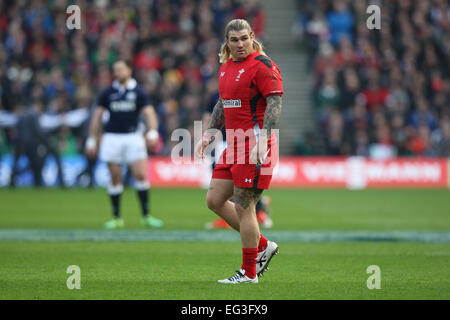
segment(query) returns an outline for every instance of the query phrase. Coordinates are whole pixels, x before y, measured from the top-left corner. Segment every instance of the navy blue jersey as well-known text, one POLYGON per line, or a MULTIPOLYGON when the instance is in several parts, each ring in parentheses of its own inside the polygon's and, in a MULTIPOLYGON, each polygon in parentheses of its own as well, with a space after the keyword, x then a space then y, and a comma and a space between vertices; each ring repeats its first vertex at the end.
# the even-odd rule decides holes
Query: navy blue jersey
POLYGON ((104 132, 117 133, 128 133, 135 132, 137 128, 140 113, 143 107, 151 104, 150 100, 144 89, 139 86, 134 79, 130 79, 128 82, 126 87, 121 86, 117 81, 114 81, 112 86, 105 90, 100 96, 98 101, 98 105, 103 107, 110 112, 110 119, 105 126, 104 132))

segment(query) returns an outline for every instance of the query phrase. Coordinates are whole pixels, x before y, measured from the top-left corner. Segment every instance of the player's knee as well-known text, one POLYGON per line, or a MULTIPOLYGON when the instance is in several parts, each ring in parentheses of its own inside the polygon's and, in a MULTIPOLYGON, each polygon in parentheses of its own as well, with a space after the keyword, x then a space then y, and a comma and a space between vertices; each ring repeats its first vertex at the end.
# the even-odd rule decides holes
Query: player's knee
POLYGON ((236 201, 234 205, 235 207, 235 209, 239 217, 242 217, 248 214, 251 214, 250 205, 252 205, 251 203, 247 205, 246 204, 239 202, 241 201, 236 201))
POLYGON ((122 183, 122 177, 119 175, 111 175, 111 185, 116 186, 121 185, 122 183))
POLYGON ((206 203, 208 208, 213 211, 215 211, 216 207, 216 203, 213 197, 207 195, 206 199, 206 203))
POLYGON ((208 208, 213 211, 216 212, 224 205, 223 201, 216 196, 209 193, 208 192, 206 199, 206 203, 208 208))
POLYGON ((240 215, 242 214, 245 213, 245 208, 239 203, 238 202, 234 203, 234 205, 235 209, 239 216, 240 215))
POLYGON ((134 180, 140 181, 144 181, 146 180, 145 173, 137 173, 138 174, 135 174, 134 178, 136 179, 134 180))
POLYGON ((122 177, 121 172, 112 171, 110 172, 111 180, 111 184, 115 186, 122 184, 122 177))

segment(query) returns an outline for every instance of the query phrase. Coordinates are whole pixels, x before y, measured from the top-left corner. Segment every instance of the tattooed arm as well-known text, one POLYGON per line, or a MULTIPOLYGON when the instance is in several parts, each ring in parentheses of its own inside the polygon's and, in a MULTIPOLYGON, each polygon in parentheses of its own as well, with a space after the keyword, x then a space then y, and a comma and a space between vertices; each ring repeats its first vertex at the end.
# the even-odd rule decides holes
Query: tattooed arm
POLYGON ((219 97, 218 101, 215 106, 211 115, 211 118, 208 127, 208 129, 221 129, 223 126, 225 122, 223 105, 221 100, 219 97))
POLYGON ((222 128, 225 122, 223 105, 220 97, 214 108, 210 119, 209 124, 207 129, 200 140, 196 145, 195 150, 195 155, 199 158, 204 158, 204 151, 207 146, 215 140, 215 135, 209 133, 210 129, 214 129, 218 130, 222 128))
POLYGON ((277 95, 269 95, 266 99, 267 105, 264 117, 264 121, 262 129, 257 143, 251 152, 250 157, 251 164, 252 163, 262 164, 267 156, 267 146, 268 138, 271 136, 272 132, 280 118, 282 106, 282 101, 281 96, 277 95))
POLYGON ((277 95, 269 95, 266 99, 267 105, 264 117, 263 129, 267 129, 262 131, 262 135, 266 135, 264 134, 267 133, 266 137, 270 137, 272 132, 271 130, 274 129, 279 120, 281 114, 282 104, 282 100, 281 96, 277 95))

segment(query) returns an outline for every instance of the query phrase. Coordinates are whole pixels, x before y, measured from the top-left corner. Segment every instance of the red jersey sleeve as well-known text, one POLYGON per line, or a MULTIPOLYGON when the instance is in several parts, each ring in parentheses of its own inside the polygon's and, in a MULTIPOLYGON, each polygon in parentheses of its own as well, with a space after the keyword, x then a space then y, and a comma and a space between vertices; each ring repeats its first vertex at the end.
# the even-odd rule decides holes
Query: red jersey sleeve
POLYGON ((268 57, 264 56, 260 56, 256 58, 261 57, 261 63, 258 64, 258 68, 254 80, 256 86, 265 99, 268 95, 283 95, 283 90, 282 79, 281 74, 279 69, 268 57))

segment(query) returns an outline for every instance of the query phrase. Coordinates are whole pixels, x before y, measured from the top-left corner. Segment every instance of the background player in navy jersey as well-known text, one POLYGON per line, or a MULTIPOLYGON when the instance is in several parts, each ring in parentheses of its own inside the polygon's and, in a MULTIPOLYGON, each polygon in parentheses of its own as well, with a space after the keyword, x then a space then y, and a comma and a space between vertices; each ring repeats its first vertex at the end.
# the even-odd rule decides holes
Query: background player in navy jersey
POLYGON ((124 222, 120 215, 120 197, 123 190, 122 166, 124 163, 128 164, 135 179, 135 185, 143 214, 142 225, 149 227, 161 227, 164 222, 149 215, 149 184, 146 179, 147 173, 147 147, 151 148, 157 144, 159 134, 157 130, 158 122, 156 114, 148 96, 132 76, 132 69, 130 63, 120 59, 113 66, 115 80, 111 86, 101 93, 98 101, 98 105, 93 115, 89 130, 89 136, 86 142, 86 155, 91 158, 97 156, 97 151, 101 160, 107 163, 111 179, 108 191, 111 201, 114 218, 105 223, 105 228, 110 229, 123 228, 124 222), (149 129, 145 136, 137 131, 139 117, 142 113, 149 129), (102 125, 102 117, 105 110, 109 111, 110 117, 104 128, 104 132, 101 138, 100 148, 98 150, 98 143, 102 125))
MULTIPOLYGON (((270 211, 271 198, 267 195, 263 195, 256 204, 256 214, 258 222, 262 228, 272 228, 273 224, 270 211)), ((203 123, 203 127, 207 127, 209 125, 215 104, 216 104, 219 98, 219 93, 217 92, 210 96, 210 101, 205 109, 204 108, 202 121, 203 123)), ((214 150, 214 161, 210 169, 213 170, 221 155, 223 151, 226 147, 226 131, 224 126, 222 129, 222 134, 223 140, 222 144, 217 144, 214 150)), ((218 229, 222 228, 231 229, 228 223, 223 219, 219 217, 213 221, 206 223, 205 228, 208 229, 218 229)), ((210 187, 209 186, 209 179, 207 182, 208 184, 206 188, 210 187)), ((210 179, 212 174, 212 170, 209 178, 210 179)))

